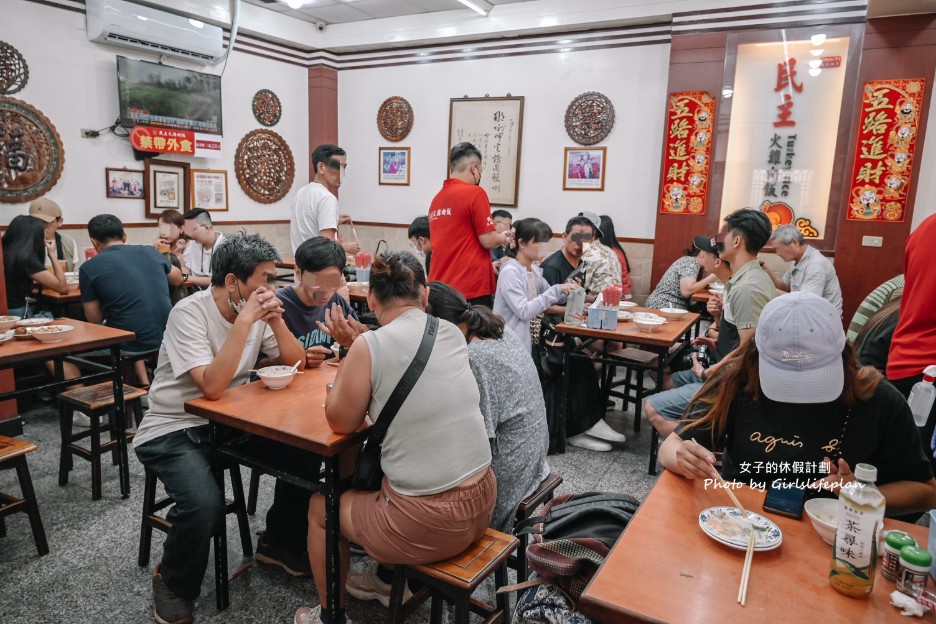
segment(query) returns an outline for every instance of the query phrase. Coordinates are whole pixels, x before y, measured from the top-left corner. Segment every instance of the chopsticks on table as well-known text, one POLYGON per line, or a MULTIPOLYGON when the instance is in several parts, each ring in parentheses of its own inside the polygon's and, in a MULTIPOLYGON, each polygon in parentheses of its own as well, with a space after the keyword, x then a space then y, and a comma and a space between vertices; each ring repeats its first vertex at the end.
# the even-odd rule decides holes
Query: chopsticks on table
MULTIPOLYGON (((749 513, 742 505, 732 491, 731 485, 726 482, 716 470, 714 473, 719 484, 725 491, 731 499, 737 509, 742 512, 749 525, 750 530, 741 579, 737 601, 743 606, 745 606, 748 585, 753 557, 754 546, 756 541, 755 528, 749 517, 749 513)), ((693 438, 693 442, 697 443, 693 438)))

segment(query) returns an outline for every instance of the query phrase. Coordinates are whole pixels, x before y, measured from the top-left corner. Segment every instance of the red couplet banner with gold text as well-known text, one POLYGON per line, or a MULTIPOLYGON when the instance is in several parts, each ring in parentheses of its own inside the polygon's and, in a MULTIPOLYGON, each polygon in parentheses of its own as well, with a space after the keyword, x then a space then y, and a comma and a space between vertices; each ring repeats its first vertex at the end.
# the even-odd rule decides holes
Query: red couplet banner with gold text
POLYGON ((676 214, 704 214, 706 209, 706 195, 710 171, 710 160, 714 123, 715 101, 706 91, 672 92, 669 97, 669 105, 664 144, 664 162, 661 195, 661 213, 676 214))
POLYGON ((924 92, 925 79, 909 79, 872 81, 865 83, 857 134, 855 160, 850 182, 847 216, 847 220, 902 222, 905 218, 907 194, 912 168, 924 92))

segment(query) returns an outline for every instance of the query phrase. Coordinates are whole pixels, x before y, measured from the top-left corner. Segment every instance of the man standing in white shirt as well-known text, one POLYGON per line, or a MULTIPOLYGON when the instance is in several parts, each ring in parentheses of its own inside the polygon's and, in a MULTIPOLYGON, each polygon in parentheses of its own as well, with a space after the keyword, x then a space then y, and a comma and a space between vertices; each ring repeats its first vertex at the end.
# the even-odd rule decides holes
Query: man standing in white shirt
POLYGON ((779 257, 785 261, 792 262, 781 279, 772 273, 768 272, 776 288, 780 291, 792 292, 803 291, 811 292, 829 301, 841 312, 843 302, 840 284, 833 264, 817 250, 806 243, 803 235, 795 225, 781 225, 774 230, 770 241, 779 257))
MULTIPOLYGON (((351 222, 351 215, 339 214, 337 194, 346 170, 347 162, 346 152, 340 147, 330 144, 322 144, 315 148, 311 155, 315 173, 313 181, 299 190, 294 199, 291 209, 290 230, 291 246, 294 253, 303 242, 316 236, 321 236, 337 241, 337 229, 339 224, 351 222)), ((346 242, 341 244, 346 253, 354 254, 361 250, 358 242, 346 242)))
POLYGON ((183 215, 184 220, 183 235, 193 243, 187 245, 183 253, 183 279, 186 286, 204 289, 211 285, 211 261, 215 250, 221 243, 224 238, 222 233, 214 231, 210 215, 205 209, 193 209, 183 215))

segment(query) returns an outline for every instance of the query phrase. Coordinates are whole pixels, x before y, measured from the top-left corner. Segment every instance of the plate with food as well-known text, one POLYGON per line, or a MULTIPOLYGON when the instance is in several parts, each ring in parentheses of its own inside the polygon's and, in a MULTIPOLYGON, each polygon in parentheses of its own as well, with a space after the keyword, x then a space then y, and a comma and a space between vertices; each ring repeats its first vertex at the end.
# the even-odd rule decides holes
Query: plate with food
POLYGON ((50 318, 35 317, 33 318, 22 319, 17 322, 17 326, 27 328, 32 327, 36 327, 51 324, 54 320, 50 318))
POLYGON ((14 328, 20 319, 22 318, 18 316, 4 315, 0 317, 0 330, 5 331, 14 328))
POLYGON ((699 514, 699 524, 704 533, 716 541, 732 548, 746 551, 752 523, 756 532, 754 550, 759 552, 772 550, 780 546, 782 542, 782 533, 779 527, 771 520, 759 514, 749 511, 745 520, 745 514, 735 507, 724 506, 705 509, 699 514))
POLYGON ((20 339, 33 339, 33 336, 28 332, 26 327, 22 327, 20 326, 15 329, 13 334, 13 338, 20 339))
POLYGON ((0 332, 0 343, 6 342, 13 339, 14 334, 14 330, 9 330, 0 332))
POLYGON ((58 342, 64 339, 66 333, 72 331, 75 327, 68 325, 54 325, 50 324, 44 326, 27 328, 27 333, 41 342, 58 342))

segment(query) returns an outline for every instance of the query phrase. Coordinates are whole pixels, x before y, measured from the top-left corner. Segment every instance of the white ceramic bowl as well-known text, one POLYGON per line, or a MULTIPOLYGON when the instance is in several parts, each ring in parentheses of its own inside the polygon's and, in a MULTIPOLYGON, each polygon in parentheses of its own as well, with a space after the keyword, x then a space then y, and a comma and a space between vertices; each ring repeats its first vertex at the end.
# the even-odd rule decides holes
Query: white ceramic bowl
POLYGON ((658 310, 662 316, 667 319, 672 320, 681 320, 685 317, 688 312, 687 310, 676 308, 662 308, 658 310))
POLYGON ((640 330, 651 333, 659 330, 665 322, 665 320, 659 320, 644 318, 639 318, 635 317, 633 321, 640 330))
POLYGON ((31 327, 27 328, 27 332, 32 336, 41 342, 47 343, 50 342, 58 342, 63 340, 66 333, 74 330, 73 326, 67 325, 50 325, 35 327, 31 327))
POLYGON ((296 373, 290 366, 271 366, 262 368, 257 371, 257 375, 266 386, 272 390, 278 390, 286 388, 292 381, 296 373))
POLYGON ((368 282, 347 282, 348 290, 352 292, 362 293, 368 290, 369 284, 368 282))
POLYGON ((0 331, 4 331, 15 327, 20 319, 20 317, 16 316, 0 316, 0 331))
POLYGON ((838 499, 816 498, 807 501, 805 504, 805 509, 814 529, 827 544, 833 544, 836 530, 836 520, 838 499))
POLYGON ((20 327, 35 327, 52 324, 53 319, 49 318, 30 318, 28 319, 22 319, 17 321, 16 325, 20 327))
POLYGON ((0 331, 0 343, 6 342, 14 338, 14 330, 7 330, 5 331, 0 331))

